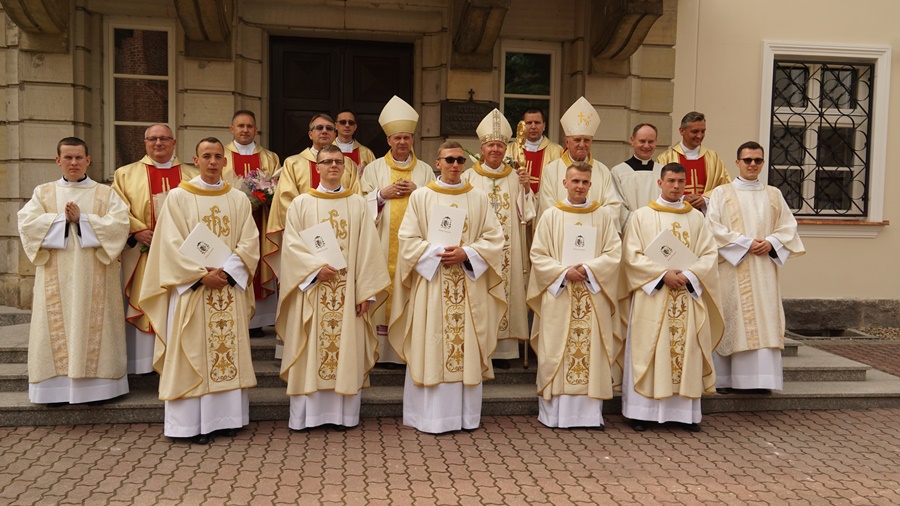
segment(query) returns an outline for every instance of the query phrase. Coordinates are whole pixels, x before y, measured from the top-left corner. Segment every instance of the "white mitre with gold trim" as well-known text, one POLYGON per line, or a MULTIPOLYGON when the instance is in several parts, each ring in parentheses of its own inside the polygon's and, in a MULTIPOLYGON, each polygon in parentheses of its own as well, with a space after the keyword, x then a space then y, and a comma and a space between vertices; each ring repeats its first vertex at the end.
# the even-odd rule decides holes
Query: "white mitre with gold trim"
POLYGON ((500 111, 495 108, 486 116, 485 116, 476 129, 476 133, 482 145, 492 141, 499 141, 508 144, 512 135, 512 129, 508 121, 500 111))
POLYGON ((592 104, 582 96, 569 108, 561 118, 560 122, 566 136, 588 136, 593 137, 600 123, 598 113, 592 104))
POLYGON ((417 122, 419 115, 414 108, 402 99, 395 95, 389 101, 384 107, 379 117, 379 122, 386 135, 389 136, 403 132, 414 134, 417 126, 417 122))

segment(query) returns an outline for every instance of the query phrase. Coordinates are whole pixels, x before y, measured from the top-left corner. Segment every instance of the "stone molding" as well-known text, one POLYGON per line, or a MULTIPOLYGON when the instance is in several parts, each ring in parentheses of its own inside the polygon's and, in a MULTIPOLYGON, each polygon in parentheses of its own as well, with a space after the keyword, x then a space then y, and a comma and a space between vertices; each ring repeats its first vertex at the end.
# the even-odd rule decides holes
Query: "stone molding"
POLYGON ((510 5, 512 0, 466 0, 462 2, 454 2, 454 11, 459 10, 453 43, 453 50, 451 62, 452 69, 460 69, 486 71, 493 71, 493 63, 494 48, 510 5))
POLYGON ((663 14, 663 0, 597 0, 592 3, 590 19, 590 49, 593 63, 592 70, 601 74, 628 75, 630 70, 629 59, 643 43, 652 26, 663 14))
POLYGON ((69 48, 69 21, 73 6, 72 0, 0 0, 5 13, 21 32, 19 46, 20 50, 35 52, 68 53, 69 48))
POLYGON ((177 16, 184 30, 185 42, 185 56, 191 58, 226 60, 232 60, 231 34, 235 7, 233 0, 173 0, 177 16))

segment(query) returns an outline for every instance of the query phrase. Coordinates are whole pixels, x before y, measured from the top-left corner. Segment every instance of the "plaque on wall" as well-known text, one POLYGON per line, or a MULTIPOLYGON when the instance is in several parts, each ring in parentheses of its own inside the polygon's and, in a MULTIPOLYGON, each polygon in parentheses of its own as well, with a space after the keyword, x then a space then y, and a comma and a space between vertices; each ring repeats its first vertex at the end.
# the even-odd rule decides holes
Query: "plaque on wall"
POLYGON ((441 100, 441 115, 440 132, 441 136, 475 136, 475 130, 484 117, 494 109, 499 107, 498 102, 486 101, 477 101, 471 100, 441 100))

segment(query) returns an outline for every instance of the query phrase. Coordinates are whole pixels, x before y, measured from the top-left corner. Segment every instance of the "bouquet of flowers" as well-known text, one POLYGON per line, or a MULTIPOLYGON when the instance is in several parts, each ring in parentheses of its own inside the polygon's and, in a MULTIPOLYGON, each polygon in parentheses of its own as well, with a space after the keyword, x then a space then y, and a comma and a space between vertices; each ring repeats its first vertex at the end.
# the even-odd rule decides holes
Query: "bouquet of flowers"
POLYGON ((252 170, 242 178, 241 190, 247 195, 251 203, 252 208, 256 209, 261 206, 269 208, 271 203, 277 183, 277 179, 270 176, 263 171, 259 170, 252 170))

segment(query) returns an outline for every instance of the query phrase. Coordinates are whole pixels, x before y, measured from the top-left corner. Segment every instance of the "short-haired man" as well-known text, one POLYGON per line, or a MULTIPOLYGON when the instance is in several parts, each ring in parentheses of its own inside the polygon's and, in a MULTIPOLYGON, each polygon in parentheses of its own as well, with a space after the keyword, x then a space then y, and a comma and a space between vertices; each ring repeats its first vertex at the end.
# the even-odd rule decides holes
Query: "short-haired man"
POLYGON ((538 195, 541 175, 544 168, 547 164, 561 157, 563 152, 563 147, 544 136, 546 123, 543 111, 539 108, 529 108, 523 114, 522 120, 525 124, 525 137, 521 147, 518 139, 514 139, 507 145, 507 155, 514 160, 518 160, 521 153, 525 160, 525 172, 529 174, 532 193, 538 195))
POLYGON ((369 316, 369 308, 383 302, 390 282, 385 258, 377 241, 376 231, 363 197, 341 187, 344 155, 336 145, 322 147, 317 154, 317 170, 320 175, 319 187, 297 197, 288 209, 282 256, 285 265, 292 267, 283 271, 279 309, 276 330, 285 347, 281 367, 281 376, 287 383, 287 393, 290 397, 289 427, 295 431, 325 424, 355 426, 359 423, 360 390, 369 385, 369 373, 375 362, 377 341, 369 316), (327 264, 300 235, 303 231, 326 222, 338 245, 346 267, 342 268, 327 264))
POLYGON ((518 344, 529 337, 528 312, 526 301, 526 284, 529 266, 528 251, 525 226, 535 218, 534 195, 531 190, 528 173, 515 171, 504 162, 506 147, 512 134, 511 126, 499 110, 495 109, 481 120, 476 130, 481 146, 481 159, 463 174, 462 180, 487 193, 491 206, 499 221, 504 235, 504 243, 501 260, 502 286, 508 311, 501 316, 498 332, 498 344, 492 358, 502 360, 495 365, 499 368, 509 367, 507 360, 518 358, 519 354, 518 344))
POLYGON ((706 131, 706 122, 704 113, 693 111, 686 114, 682 119, 679 129, 682 140, 658 156, 657 161, 661 166, 670 163, 678 163, 686 168, 686 184, 684 192, 684 200, 705 214, 709 195, 716 186, 729 183, 731 180, 723 162, 715 151, 702 146, 706 131))
POLYGON ((399 231, 399 252, 394 283, 393 302, 389 334, 390 344, 407 364, 404 392, 404 423, 425 432, 434 433, 477 428, 480 424, 483 379, 494 379, 490 358, 496 346, 499 319, 506 311, 499 266, 503 245, 503 232, 484 192, 460 179, 468 156, 457 142, 447 141, 439 148, 436 162, 441 172, 440 178, 413 193, 399 231), (459 246, 440 246, 429 242, 429 229, 433 221, 450 230, 461 225, 442 210, 448 207, 463 209, 466 213, 459 246))
POLYGON ((659 194, 659 188, 657 184, 659 171, 663 167, 654 162, 652 157, 656 148, 657 136, 657 129, 654 125, 647 123, 640 123, 634 127, 630 140, 633 151, 633 156, 624 162, 617 165, 611 169, 612 178, 623 203, 620 220, 624 227, 632 212, 656 200, 659 194))
MULTIPOLYGON (((392 281, 395 273, 398 252, 397 248, 399 227, 408 205, 410 194, 417 188, 426 185, 435 179, 434 172, 430 165, 417 158, 412 148, 419 115, 413 107, 395 95, 384 107, 379 117, 379 122, 387 138, 390 150, 386 155, 372 162, 361 178, 361 190, 370 202, 374 199, 377 213, 375 220, 382 249, 387 261, 389 275, 392 281)), ((379 306, 373 314, 378 340, 378 362, 382 364, 403 364, 402 360, 389 345, 387 336, 392 300, 390 286, 386 303, 379 306)))
POLYGON ((580 97, 566 112, 560 121, 566 136, 566 150, 560 158, 550 163, 545 167, 541 178, 538 202, 538 220, 543 212, 552 207, 566 196, 566 191, 562 184, 567 168, 577 161, 588 163, 594 170, 589 198, 610 209, 614 216, 618 216, 620 212, 621 200, 617 193, 608 168, 600 162, 594 159, 591 153, 592 141, 600 122, 596 109, 584 97, 580 97))
MULTIPOLYGON (((259 171, 271 177, 275 175, 280 166, 279 156, 254 142, 258 132, 255 114, 249 110, 239 110, 234 113, 230 130, 234 140, 225 146, 226 164, 223 171, 223 179, 233 186, 239 187, 239 179, 247 177, 251 171, 259 171)), ((277 301, 275 282, 273 274, 266 264, 261 262, 253 278, 254 293, 256 298, 256 311, 250 322, 250 337, 263 337, 262 326, 274 325, 277 301)), ((261 244, 265 239, 265 229, 268 218, 268 206, 261 205, 253 209, 253 217, 259 231, 261 244)))
POLYGON ((758 177, 764 166, 764 150, 757 142, 749 141, 738 147, 736 164, 740 175, 730 184, 722 185, 714 189, 710 197, 707 222, 716 240, 719 254, 725 261, 719 263, 725 333, 713 356, 718 388, 753 393, 783 389, 782 351, 784 346, 785 322, 779 280, 780 269, 789 257, 804 255, 805 250, 797 230, 797 223, 780 190, 762 183, 758 177))
POLYGON ((658 185, 661 191, 658 199, 634 212, 624 233, 623 246, 623 275, 625 290, 621 295, 620 317, 627 328, 622 393, 623 415, 631 420, 634 430, 645 431, 648 422, 677 422, 685 425, 688 430, 699 431, 701 418, 700 399, 703 394, 715 393, 715 374, 711 355, 722 336, 723 324, 718 304, 717 248, 703 216, 684 200, 685 168, 676 162, 662 167, 658 185), (686 269, 667 269, 646 255, 651 244, 665 230, 671 231, 673 236, 696 256, 697 260, 686 269))
MULTIPOLYGON (((266 229, 266 239, 262 249, 263 261, 267 263, 277 277, 279 276, 280 260, 279 250, 281 245, 287 210, 295 197, 319 186, 320 178, 316 166, 316 155, 324 146, 331 145, 336 137, 335 122, 329 115, 320 113, 313 116, 309 124, 308 134, 313 146, 285 159, 274 195, 266 229)), ((359 194, 359 186, 357 166, 353 161, 345 156, 344 172, 341 179, 342 187, 359 194)))
POLYGON ((209 136, 198 143, 194 162, 199 168, 200 175, 172 190, 164 203, 157 230, 158 239, 151 246, 140 300, 157 334, 154 368, 160 375, 159 398, 165 401, 165 436, 179 438, 193 438, 195 443, 206 444, 214 432, 231 433, 249 422, 249 397, 246 389, 256 386, 248 334, 248 323, 254 304, 251 278, 259 259, 258 231, 252 218, 250 201, 244 193, 230 186, 221 176, 226 160, 222 142, 209 136), (207 265, 181 251, 192 231, 205 226, 208 232, 216 236, 231 253, 221 265, 207 265))
POLYGON ((359 175, 361 176, 366 166, 376 159, 372 150, 355 140, 354 135, 358 127, 355 115, 351 109, 343 109, 335 115, 336 121, 337 137, 333 143, 338 146, 344 154, 356 163, 358 167, 359 175))
POLYGON ((154 329, 137 300, 142 288, 147 256, 163 204, 170 190, 177 188, 182 181, 188 181, 198 174, 197 169, 189 164, 182 164, 175 155, 176 140, 170 127, 163 124, 153 124, 145 130, 144 139, 146 154, 140 161, 118 168, 115 172, 112 187, 127 205, 130 219, 130 235, 121 256, 124 285, 126 329, 129 373, 144 374, 153 372, 154 329))
POLYGON ((531 275, 528 287, 528 303, 535 314, 531 342, 538 356, 537 385, 539 400, 539 421, 549 427, 588 427, 603 428, 602 401, 613 397, 613 388, 621 384, 621 369, 615 360, 622 345, 615 320, 621 244, 617 219, 595 202, 590 202, 587 198, 591 184, 592 166, 576 161, 568 169, 563 183, 568 196, 545 212, 537 226, 531 251, 531 275), (576 263, 564 263, 567 248, 585 250, 585 259, 576 263), (583 236, 583 226, 593 230, 593 234, 583 236))
POLYGON ((56 162, 62 173, 61 179, 37 186, 31 199, 18 213, 19 232, 26 256, 35 266, 35 274, 28 358, 29 400, 34 403, 53 404, 96 402, 128 393, 126 344, 118 258, 128 237, 129 221, 126 205, 114 191, 91 180, 86 173, 90 160, 87 145, 80 138, 68 137, 58 142, 56 162))

